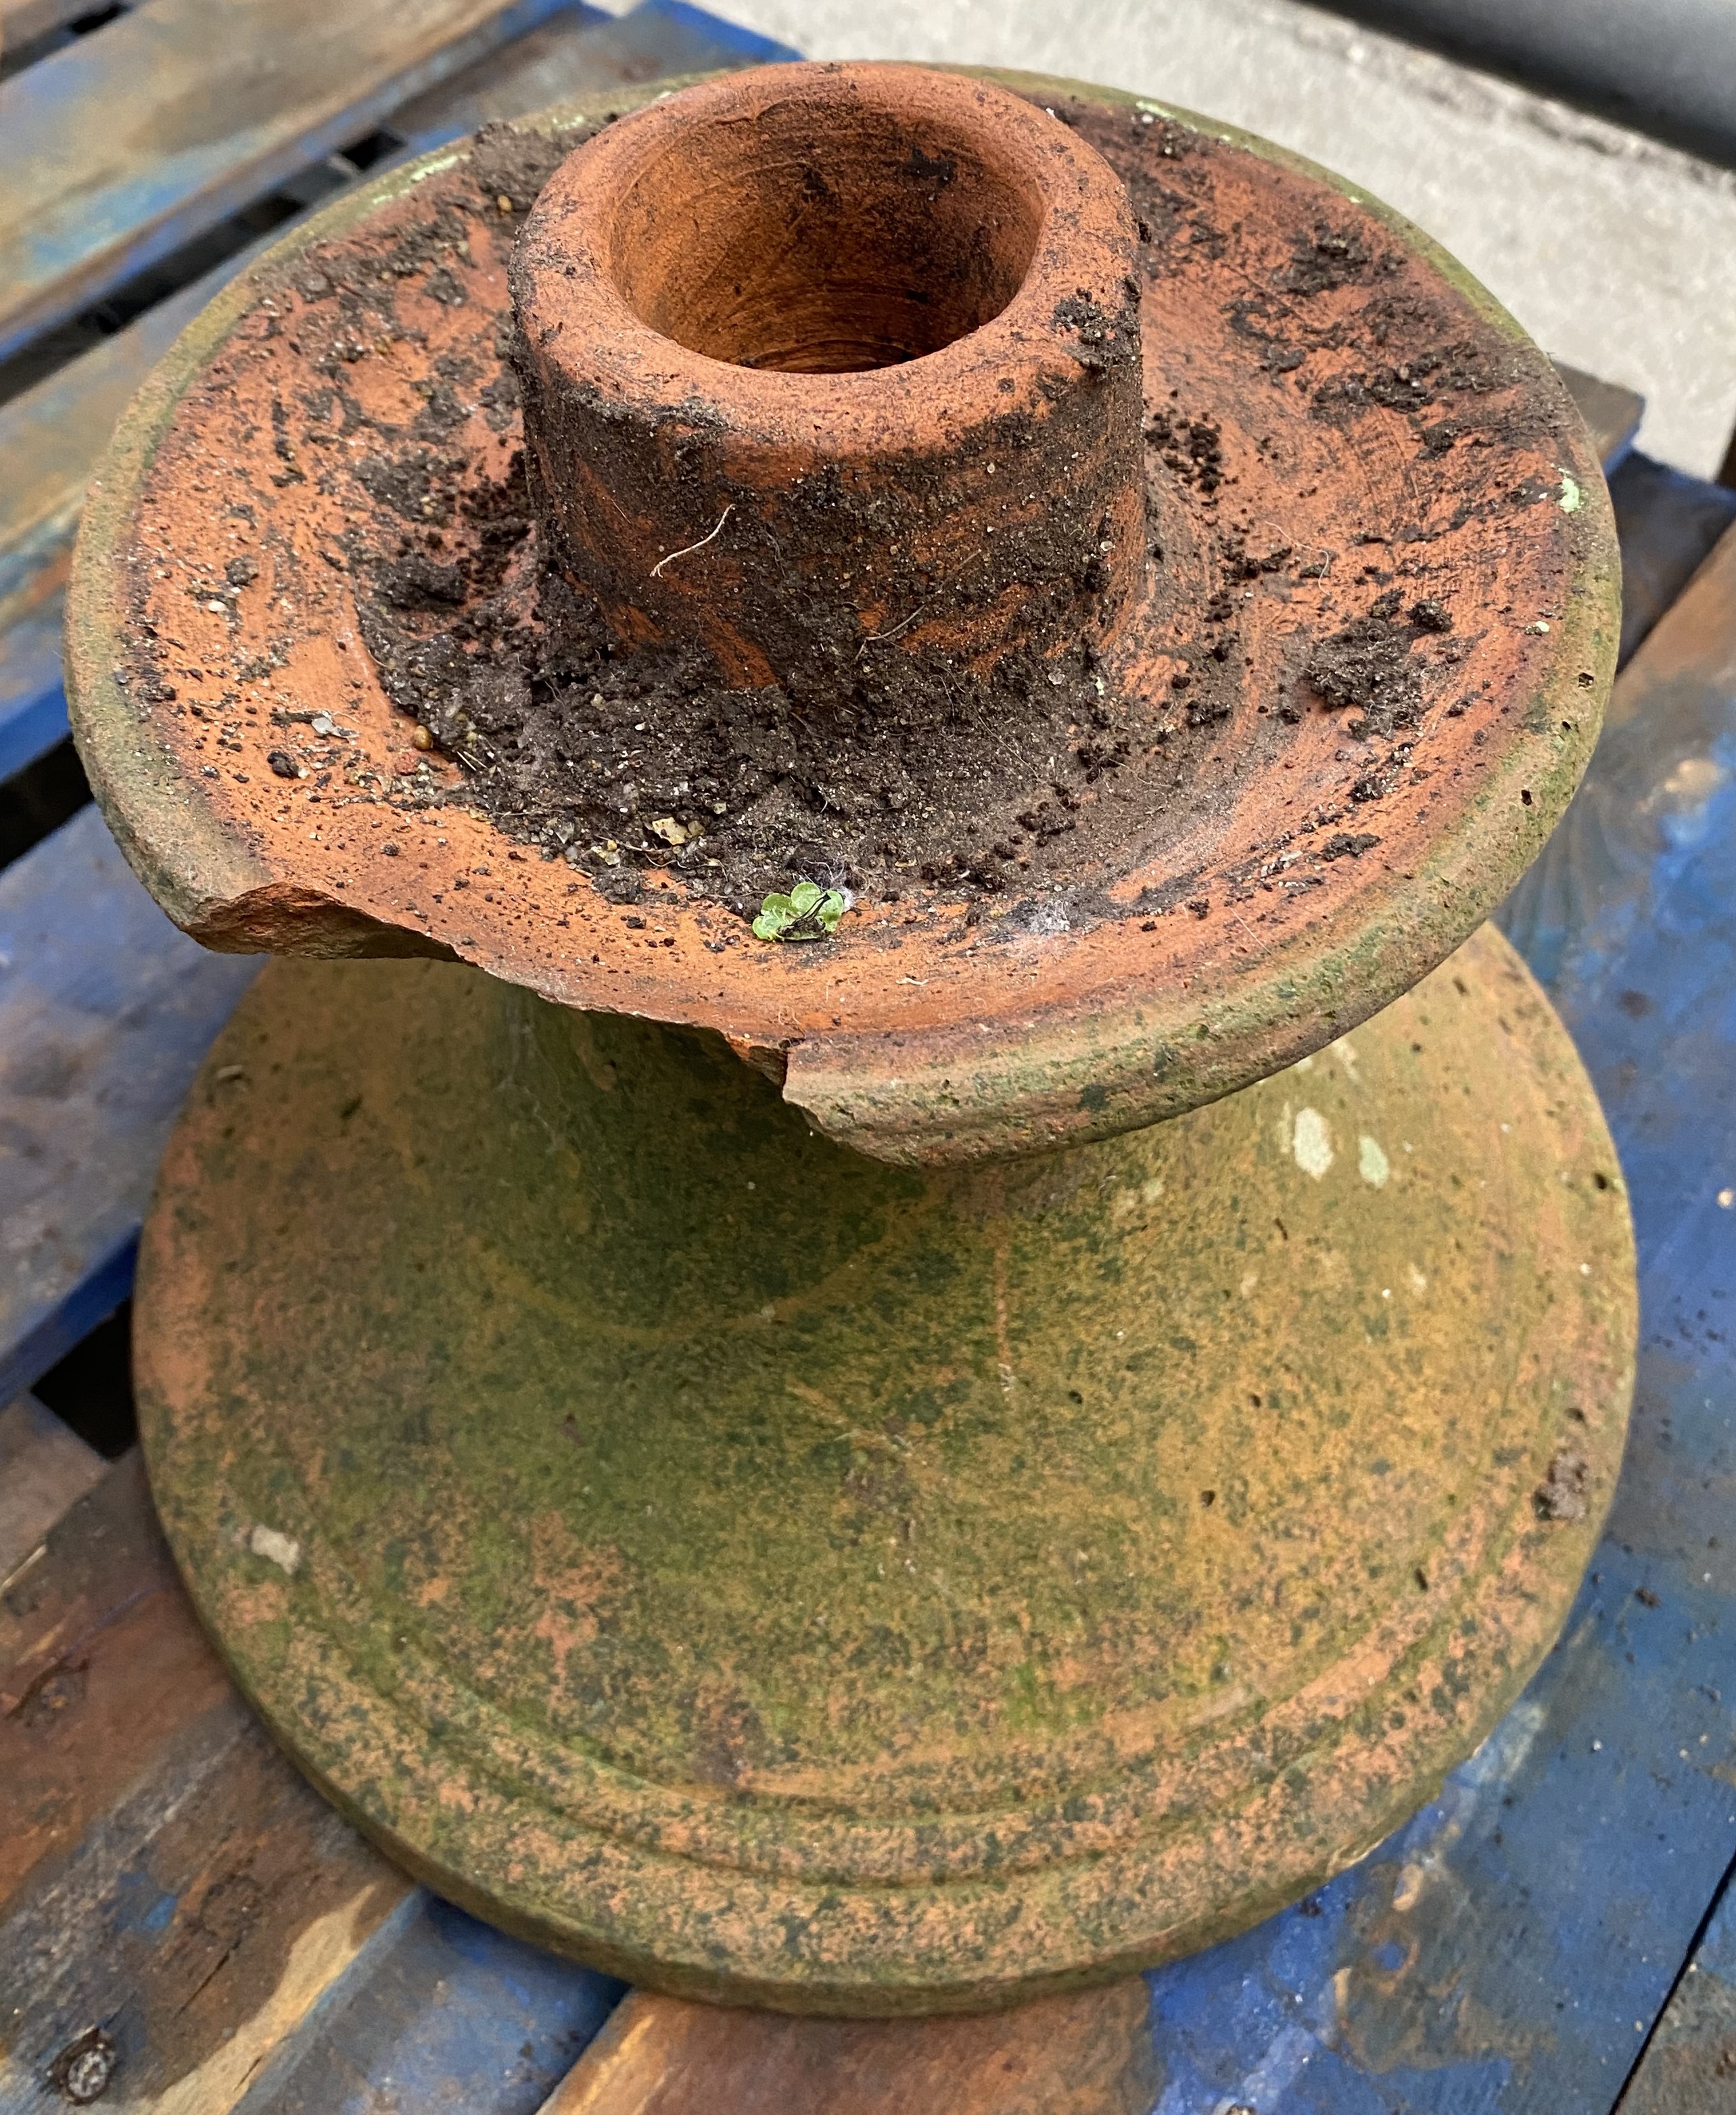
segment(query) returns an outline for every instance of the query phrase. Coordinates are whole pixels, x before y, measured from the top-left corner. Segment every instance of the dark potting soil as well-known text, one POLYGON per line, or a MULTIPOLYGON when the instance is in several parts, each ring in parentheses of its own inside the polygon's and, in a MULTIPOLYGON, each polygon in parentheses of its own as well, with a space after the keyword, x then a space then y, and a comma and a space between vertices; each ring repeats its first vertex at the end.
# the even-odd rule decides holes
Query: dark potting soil
MULTIPOLYGON (((582 585, 562 577, 540 546, 520 456, 499 484, 483 483, 452 453, 461 413, 456 388, 435 387, 415 427, 389 435, 358 471, 373 498, 404 525, 391 544, 350 549, 362 632, 392 701, 466 772, 451 798, 479 808, 511 837, 590 874, 607 894, 631 902, 653 867, 750 915, 764 894, 804 878, 887 900, 935 886, 967 894, 1111 873, 1131 829, 1186 791, 1239 691, 1239 635, 1245 582, 1271 574, 1304 583, 1328 565, 1270 537, 1257 548, 1225 501, 1222 439, 1211 417, 1175 400, 1147 408, 1147 470, 1184 510, 1217 592, 1196 597, 1172 652, 1180 665, 1155 702, 1130 700, 1082 647, 1045 666, 1010 661, 982 681, 936 654, 856 653, 835 689, 821 696, 726 688, 699 652, 625 648, 611 637, 582 585)), ((1349 426, 1372 403, 1408 414, 1423 459, 1449 448, 1473 420, 1487 445, 1496 424, 1478 401, 1508 380, 1491 346, 1431 340, 1441 318, 1389 285, 1396 261, 1359 233, 1322 227, 1302 238, 1269 296, 1237 296, 1227 319, 1257 372, 1285 386, 1313 346, 1352 343, 1363 364, 1315 393, 1309 414, 1326 426, 1349 426), (1368 290, 1354 329, 1308 323, 1310 296, 1354 282, 1368 290)), ((1381 799, 1408 766, 1431 667, 1449 676, 1458 652, 1451 610, 1418 584, 1401 595, 1391 560, 1363 569, 1330 635, 1302 636, 1293 679, 1271 706, 1272 727, 1324 710, 1359 743, 1399 743, 1389 754, 1346 758, 1348 801, 1381 799)), ((1093 104, 1057 108, 1128 181, 1155 285, 1189 257, 1219 255, 1232 239, 1211 223, 1209 182, 1175 166, 1193 156, 1188 135, 1093 104)), ((483 200, 516 219, 567 149, 537 135, 492 127, 478 139, 472 167, 483 200)), ((479 392, 495 431, 506 434, 519 415, 510 318, 497 329, 497 374, 479 392)), ((1367 830, 1331 838, 1319 856, 1357 857, 1380 840, 1367 830)), ((1175 598, 1157 542, 1152 545, 1153 594, 1175 598)), ((1542 502, 1542 488, 1488 498, 1488 508, 1542 502)))
POLYGON ((519 456, 506 483, 472 490, 460 503, 475 536, 456 559, 438 534, 406 535, 398 555, 373 560, 372 596, 360 605, 362 631, 389 695, 469 770, 465 795, 511 835, 592 870, 608 894, 632 897, 641 866, 671 868, 693 888, 749 910, 799 878, 894 897, 916 879, 993 892, 1078 829, 1082 790, 1122 764, 1132 746, 1093 666, 1081 651, 1048 665, 1010 659, 983 683, 939 655, 901 654, 891 668, 859 665, 836 695, 794 697, 780 686, 745 690, 724 686, 699 651, 622 649, 589 598, 543 561, 519 456))

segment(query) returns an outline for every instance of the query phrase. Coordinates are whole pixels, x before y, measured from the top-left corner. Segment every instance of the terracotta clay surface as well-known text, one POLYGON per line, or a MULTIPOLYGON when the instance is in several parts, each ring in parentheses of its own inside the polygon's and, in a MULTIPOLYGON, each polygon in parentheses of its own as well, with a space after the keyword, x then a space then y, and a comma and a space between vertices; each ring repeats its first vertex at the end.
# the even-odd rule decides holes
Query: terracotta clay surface
POLYGON ((214 1048, 170 1151, 141 1256, 135 1327, 141 1420, 159 1507, 196 1600, 244 1688, 317 1782, 403 1864, 492 1920, 662 1989, 808 2012, 976 2010, 1172 1957, 1238 1930, 1344 1866, 1417 1807, 1504 1713, 1557 1634, 1614 1487, 1625 1426, 1635 1321, 1631 1232, 1610 1137, 1570 1044, 1515 956, 1488 928, 1410 994, 1315 1058, 1167 1125, 1013 1164, 923 1172, 882 1167, 822 1138, 714 1036, 572 1012, 454 965, 273 965, 214 1048))
MULTIPOLYGON (((429 805, 458 787, 460 767, 412 749, 357 633, 358 567, 412 525, 435 525, 460 557, 487 534, 465 509, 471 483, 500 477, 523 436, 506 372, 509 258, 535 185, 497 140, 396 173, 310 224, 218 301, 158 371, 124 424, 87 510, 72 598, 69 677, 75 723, 98 797, 126 851, 173 915, 214 946, 331 953, 447 952, 566 1005, 717 1029, 774 1072, 813 1125, 881 1159, 932 1164, 1118 1133, 1227 1092, 1326 1042, 1395 997, 1460 941, 1532 859, 1590 755, 1615 649, 1614 547, 1603 488, 1583 429, 1547 365, 1496 305, 1412 227, 1323 172, 1208 122, 1101 89, 1006 78, 1002 86, 1054 112, 1122 180, 1135 224, 1144 400, 1145 580, 1108 628, 1098 674, 1139 752, 1079 794, 1079 842, 1098 848, 1070 869, 1039 847, 991 901, 935 883, 858 905, 823 947, 757 944, 731 911, 688 893, 704 844, 670 856, 666 885, 629 911, 562 859, 545 860, 463 805, 429 805), (408 447, 420 467, 410 484, 385 473, 408 447)), ((772 375, 685 349, 731 405, 778 388, 819 404, 891 401, 929 360, 974 388, 967 336, 902 367, 772 375)), ((644 588, 729 598, 748 561, 726 528, 644 588)), ((561 142, 584 139, 607 112, 547 120, 561 142)), ((913 616, 859 606, 863 639, 913 616)), ((882 84, 905 69, 802 70, 882 84)), ((1086 227, 1092 244, 1118 243, 1113 214, 1086 227)), ((1012 329, 1018 294, 983 329, 1012 329)))
POLYGON ((668 1993, 818 2015, 983 2012, 1107 1981, 1234 1933, 1343 1867, 1423 1801, 1513 1702, 1559 1631, 1615 1484, 1636 1334, 1632 1236, 1610 1140, 1569 1039, 1510 949, 1477 921, 1533 856, 1590 754, 1616 645, 1608 502, 1577 415, 1512 321, 1412 228, 1326 174, 1198 118, 1074 85, 854 67, 787 68, 478 137, 345 201, 216 304, 141 395, 88 507, 71 598, 71 689, 83 754, 127 854, 176 917, 217 946, 463 960, 274 965, 216 1046, 171 1147, 141 1252, 135 1335, 141 1423, 164 1525, 204 1617, 249 1695, 314 1782, 405 1867, 497 1922, 668 1993), (728 884, 729 802, 694 831, 619 791, 620 840, 552 835, 529 796, 548 756, 487 755, 422 695, 546 680, 505 635, 564 650, 561 594, 602 610, 593 658, 689 649, 787 740, 862 753, 906 692, 959 706, 912 723, 944 776, 947 730, 1038 749, 1048 792, 961 865, 867 846, 859 900, 822 944, 750 941, 728 884))
POLYGON ((941 645, 961 670, 1018 647, 1037 654, 1107 640, 1146 586, 1136 223, 1124 183, 1073 131, 992 83, 909 67, 774 67, 722 78, 615 124, 557 171, 532 211, 510 273, 529 380, 524 417, 539 509, 558 522, 561 560, 628 639, 703 640, 734 684, 785 686, 796 700, 852 689, 869 639, 881 681, 895 684, 916 649, 941 645))

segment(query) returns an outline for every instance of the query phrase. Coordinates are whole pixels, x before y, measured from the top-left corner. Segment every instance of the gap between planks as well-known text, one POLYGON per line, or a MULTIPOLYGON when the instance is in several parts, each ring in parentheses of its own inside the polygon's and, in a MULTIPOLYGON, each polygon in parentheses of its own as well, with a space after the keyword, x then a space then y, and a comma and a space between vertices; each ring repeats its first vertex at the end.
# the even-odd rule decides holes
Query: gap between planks
POLYGON ((286 178, 363 134, 392 108, 534 26, 560 3, 554 0, 346 0, 346 5, 285 8, 275 0, 145 0, 132 11, 0 84, 0 356, 2 359, 286 178))

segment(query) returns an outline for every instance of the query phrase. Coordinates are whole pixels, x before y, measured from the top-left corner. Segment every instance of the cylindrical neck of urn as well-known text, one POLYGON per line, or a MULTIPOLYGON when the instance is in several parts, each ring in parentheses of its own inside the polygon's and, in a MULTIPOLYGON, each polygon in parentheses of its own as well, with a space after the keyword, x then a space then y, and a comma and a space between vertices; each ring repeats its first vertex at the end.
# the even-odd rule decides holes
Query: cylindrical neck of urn
POLYGON ((834 694, 915 654, 985 677, 1010 655, 1036 663, 1104 646, 1140 588, 1145 561, 1135 227, 1124 186, 1104 160, 1054 116, 990 83, 898 65, 772 67, 712 80, 606 127, 557 171, 531 215, 512 264, 532 489, 553 562, 597 603, 623 643, 703 645, 729 684, 834 694))

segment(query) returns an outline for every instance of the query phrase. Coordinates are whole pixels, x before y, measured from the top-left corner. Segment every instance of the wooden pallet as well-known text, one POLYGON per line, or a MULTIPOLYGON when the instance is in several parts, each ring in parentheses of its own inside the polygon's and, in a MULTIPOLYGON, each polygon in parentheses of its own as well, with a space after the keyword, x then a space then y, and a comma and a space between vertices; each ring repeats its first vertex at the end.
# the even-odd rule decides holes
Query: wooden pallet
MULTIPOLYGON (((1560 1645, 1509 1719, 1429 1810, 1321 1894, 1233 1943, 1147 1978, 986 2021, 840 2025, 719 2014, 633 1992, 491 1931, 414 1885, 367 1847, 301 1783, 240 1704, 185 1602, 155 1527, 135 1452, 107 1465, 24 1391, 123 1299, 156 1158, 193 1069, 255 966, 195 948, 155 911, 87 806, 0 877, 0 2114, 55 2105, 106 2075, 109 2106, 268 2115, 449 2107, 492 2115, 723 2115, 757 2108, 1195 2115, 1308 2111, 1670 2109, 1736 2104, 1736 1914, 1723 1889, 1736 1846, 1736 1526, 1720 1530, 1736 1459, 1726 1307, 1736 1319, 1736 498, 1629 453, 1640 407, 1630 392, 1569 376, 1613 473, 1630 587, 1629 662, 1587 787, 1504 917, 1580 1038, 1620 1143, 1640 1232, 1646 1336, 1633 1446, 1610 1533, 1560 1645)), ((418 0, 265 11, 258 1, 151 0, 81 39, 62 31, 71 0, 0 0, 0 53, 40 38, 44 53, 0 88, 0 343, 41 374, 0 408, 0 778, 14 786, 64 737, 57 603, 85 484, 112 420, 163 347, 249 253, 236 212, 282 223, 355 178, 351 158, 423 151, 489 120, 633 80, 773 56, 772 48, 679 4, 648 5, 614 22, 581 6, 418 0)))

